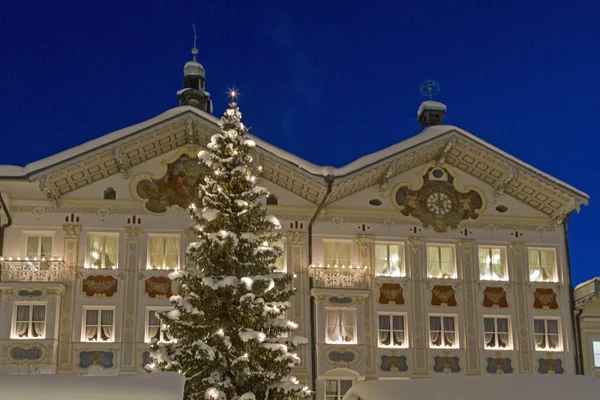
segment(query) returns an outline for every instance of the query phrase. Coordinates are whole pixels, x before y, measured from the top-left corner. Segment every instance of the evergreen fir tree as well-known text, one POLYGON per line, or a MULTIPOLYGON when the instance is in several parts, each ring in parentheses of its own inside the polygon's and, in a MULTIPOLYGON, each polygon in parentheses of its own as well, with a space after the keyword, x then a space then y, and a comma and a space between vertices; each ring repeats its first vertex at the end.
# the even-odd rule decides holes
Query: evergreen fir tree
POLYGON ((298 325, 285 317, 295 290, 292 286, 293 274, 277 272, 274 266, 283 249, 272 245, 282 236, 274 231, 281 228, 276 218, 268 215, 261 201, 268 193, 265 187, 256 186, 256 176, 260 167, 256 167, 252 156, 255 143, 249 138, 248 129, 241 123, 241 114, 233 96, 232 100, 221 120, 221 133, 213 136, 205 151, 199 152, 199 162, 208 171, 200 188, 201 204, 190 205, 190 213, 196 225, 194 229, 198 239, 188 247, 187 254, 194 268, 173 272, 170 276, 179 288, 178 293, 170 298, 175 310, 160 314, 162 328, 171 340, 151 342, 152 366, 169 371, 178 371, 186 376, 185 395, 186 400, 204 400, 303 399, 313 394, 292 375, 290 370, 300 362, 295 350, 308 341, 304 338, 292 334, 298 325))

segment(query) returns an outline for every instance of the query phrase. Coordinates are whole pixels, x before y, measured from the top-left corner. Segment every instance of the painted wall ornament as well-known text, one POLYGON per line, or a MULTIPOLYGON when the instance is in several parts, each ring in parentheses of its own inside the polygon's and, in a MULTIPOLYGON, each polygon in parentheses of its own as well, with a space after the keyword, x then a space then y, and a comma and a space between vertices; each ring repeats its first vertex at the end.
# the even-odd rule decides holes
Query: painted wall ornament
POLYGON ((500 357, 488 357, 486 360, 486 372, 493 374, 510 374, 514 372, 512 365, 512 360, 506 356, 506 358, 500 357))
POLYGON ((169 298, 173 295, 171 289, 171 281, 168 277, 164 276, 153 276, 145 280, 144 287, 145 293, 151 298, 162 299, 169 298))
POLYGON ((346 363, 350 363, 354 361, 356 357, 355 353, 351 351, 346 351, 342 352, 333 350, 335 351, 329 351, 328 356, 329 360, 335 363, 339 363, 342 362, 346 363))
POLYGON ((422 177, 423 183, 421 187, 415 190, 411 189, 407 186, 401 186, 395 192, 395 201, 402 215, 414 217, 421 221, 424 227, 431 228, 437 232, 445 232, 450 229, 457 229, 463 220, 478 219, 483 207, 483 197, 473 189, 465 192, 459 191, 454 184, 454 178, 447 169, 435 166, 429 168, 422 177))
POLYGON ((483 306, 491 308, 508 308, 507 294, 506 290, 502 287, 486 287, 483 292, 483 306))
POLYGON ((88 297, 94 297, 98 298, 113 297, 117 293, 118 289, 118 279, 110 275, 90 275, 82 280, 82 290, 84 294, 88 297))
POLYGON ((91 351, 79 351, 79 358, 78 367, 82 369, 86 369, 93 366, 100 367, 107 369, 113 368, 115 367, 114 360, 115 353, 112 351, 108 351, 95 350, 91 351))
POLYGON ((22 289, 24 290, 19 290, 17 294, 19 297, 32 298, 38 298, 43 296, 43 292, 40 290, 32 290, 22 289))
POLYGON ((541 374, 564 374, 563 362, 561 359, 541 358, 538 361, 538 366, 537 371, 541 374))
POLYGON ((431 291, 431 304, 435 306, 448 306, 453 307, 457 306, 456 295, 455 297, 456 290, 450 285, 435 285, 431 291))
POLYGON ((460 360, 458 356, 435 356, 434 359, 433 371, 440 373, 457 373, 461 372, 460 360))
POLYGON ((380 287, 380 294, 378 302, 381 304, 394 304, 401 305, 405 303, 405 300, 403 296, 403 290, 402 286, 398 283, 382 283, 380 287))
POLYGON ((400 356, 390 355, 392 356, 384 355, 381 358, 381 363, 380 368, 382 371, 395 373, 400 372, 404 372, 408 371, 407 359, 405 355, 400 356))
POLYGON ((333 296, 328 298, 328 302, 332 303, 333 304, 350 304, 353 302, 352 298, 348 297, 343 297, 333 296))
POLYGON ((559 308, 558 302, 557 301, 556 294, 553 289, 549 288, 536 288, 533 294, 534 298, 534 302, 533 307, 537 309, 548 309, 555 310, 559 308))
POLYGON ((38 361, 42 359, 44 354, 44 349, 39 346, 23 344, 19 344, 12 347, 9 352, 9 357, 15 361, 19 362, 24 361, 38 361))
POLYGON ((135 193, 137 197, 145 201, 144 207, 150 212, 158 214, 166 213, 169 207, 176 205, 185 209, 192 203, 199 203, 198 192, 198 186, 204 175, 203 167, 199 164, 197 159, 187 154, 183 154, 178 158, 171 162, 166 162, 166 169, 158 176, 152 176, 145 174, 133 182, 137 181, 135 188, 135 193))

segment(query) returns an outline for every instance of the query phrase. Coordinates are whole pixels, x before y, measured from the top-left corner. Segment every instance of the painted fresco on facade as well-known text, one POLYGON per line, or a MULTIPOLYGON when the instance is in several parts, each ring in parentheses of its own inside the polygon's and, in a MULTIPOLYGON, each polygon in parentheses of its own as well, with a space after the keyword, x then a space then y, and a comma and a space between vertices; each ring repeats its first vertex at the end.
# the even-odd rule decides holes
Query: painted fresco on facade
POLYGON ((79 362, 78 364, 79 368, 86 369, 91 367, 96 366, 108 369, 110 368, 114 368, 114 357, 115 353, 111 351, 105 351, 96 350, 92 351, 79 351, 79 362))
POLYGON ((548 309, 555 310, 559 308, 558 303, 556 299, 556 294, 553 289, 549 288, 543 289, 545 288, 537 288, 534 293, 534 302, 533 307, 539 309, 548 309))
POLYGON ((433 371, 440 373, 446 372, 457 373, 461 372, 460 360, 458 356, 435 356, 434 359, 433 371))
POLYGON ((493 374, 509 374, 514 372, 512 365, 512 360, 506 356, 506 358, 500 357, 488 357, 486 360, 486 372, 493 374))
POLYGON ((384 355, 381 358, 381 363, 380 368, 382 371, 395 373, 398 372, 404 372, 408 371, 407 357, 403 355, 401 356, 390 355, 392 356, 384 355))
POLYGON ((118 279, 110 275, 105 276, 103 275, 91 275, 83 279, 82 288, 83 293, 88 297, 111 297, 117 293, 118 287, 118 279))

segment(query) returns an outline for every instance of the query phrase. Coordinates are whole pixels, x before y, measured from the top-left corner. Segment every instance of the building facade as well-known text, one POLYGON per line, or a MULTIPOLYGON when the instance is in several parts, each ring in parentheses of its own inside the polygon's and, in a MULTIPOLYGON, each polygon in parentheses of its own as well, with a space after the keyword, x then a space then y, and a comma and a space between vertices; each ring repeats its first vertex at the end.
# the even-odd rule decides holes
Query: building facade
POLYGON ((576 334, 579 341, 580 365, 579 369, 583 374, 600 378, 600 278, 595 278, 577 286, 574 291, 575 309, 575 320, 576 334))
MULTIPOLYGON (((341 168, 316 166, 257 138, 255 159, 263 167, 259 183, 271 191, 265 206, 282 222, 284 253, 277 268, 294 273, 298 290, 289 313, 309 341, 295 374, 325 400, 338 400, 352 384, 365 379, 401 379, 424 376, 511 374, 576 374, 578 367, 565 223, 570 213, 589 202, 586 194, 531 167, 456 126, 442 125, 446 106, 426 100, 417 111, 423 132, 341 168)), ((184 89, 178 92, 179 106, 156 117, 23 167, 0 166, 1 217, 0 334, 0 372, 86 373, 91 367, 113 374, 142 373, 148 358, 148 340, 161 334, 155 311, 170 308, 171 284, 168 271, 186 267, 185 248, 195 240, 188 229, 192 223, 185 208, 196 199, 201 172, 195 157, 219 128, 206 87, 204 68, 194 60, 184 67, 184 89)))

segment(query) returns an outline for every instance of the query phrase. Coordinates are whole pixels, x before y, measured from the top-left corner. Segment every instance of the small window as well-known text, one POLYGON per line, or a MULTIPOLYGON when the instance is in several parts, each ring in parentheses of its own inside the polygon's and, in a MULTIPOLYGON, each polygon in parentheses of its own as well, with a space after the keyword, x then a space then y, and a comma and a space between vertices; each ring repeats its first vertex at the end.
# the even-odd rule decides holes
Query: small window
POLYGON ((104 342, 110 342, 114 341, 114 309, 102 308, 84 308, 84 328, 82 341, 95 342, 99 341, 104 342))
POLYGON ((562 350, 562 346, 560 330, 560 319, 536 318, 535 317, 534 323, 535 348, 539 351, 558 351, 562 350))
POLYGON ((327 265, 332 266, 336 265, 343 266, 343 265, 347 266, 351 265, 351 261, 352 243, 348 242, 338 241, 340 242, 332 241, 324 241, 324 264, 327 265))
POLYGON ((375 243, 375 274, 379 276, 404 276, 404 268, 403 246, 399 244, 383 244, 375 243))
POLYGON ((287 263, 286 262, 286 243, 284 239, 281 239, 276 242, 272 245, 275 246, 279 247, 282 249, 282 253, 277 259, 275 263, 276 271, 279 272, 286 272, 287 263))
POLYGON ((556 270, 555 253, 554 249, 530 249, 528 251, 529 271, 530 281, 546 281, 553 282, 557 280, 556 275, 556 270))
POLYGON ((39 304, 17 304, 13 318, 13 330, 12 339, 44 339, 45 337, 46 322, 45 315, 45 305, 39 304))
POLYGON ((456 278, 455 258, 454 251, 454 246, 450 245, 437 245, 427 244, 427 276, 430 278, 456 278))
POLYGON ((356 344, 356 313, 354 309, 326 309, 326 323, 327 327, 326 338, 326 343, 339 344, 356 344))
POLYGON ((429 317, 430 327, 430 347, 435 348, 439 347, 454 348, 458 348, 458 340, 456 328, 456 317, 447 315, 432 315, 429 317))
POLYGON ((269 194, 266 199, 266 204, 269 205, 273 205, 277 206, 278 204, 278 200, 277 196, 273 194, 269 194))
POLYGON ((511 349, 511 340, 510 323, 508 317, 484 317, 484 347, 487 349, 511 349))
POLYGON ((118 235, 110 234, 90 234, 89 237, 87 262, 86 264, 86 268, 104 269, 116 269, 118 261, 118 243, 119 239, 118 235))
POLYGON ((379 336, 379 347, 394 347, 396 348, 407 347, 407 343, 405 323, 405 316, 398 314, 379 314, 378 319, 379 324, 378 328, 379 336))
POLYGON ((479 253, 479 262, 480 280, 507 280, 508 278, 506 262, 506 254, 504 248, 486 247, 480 246, 478 251, 479 253))
POLYGON ((161 329, 162 323, 157 313, 171 310, 167 308, 153 308, 151 309, 147 309, 146 330, 146 342, 150 343, 153 339, 157 339, 159 341, 167 341, 171 338, 161 329))
POLYGON ((109 188, 105 189, 103 197, 104 200, 115 200, 116 198, 116 191, 111 187, 107 187, 109 188))
POLYGON ((164 270, 171 269, 171 270, 179 268, 180 256, 180 237, 177 235, 166 235, 162 236, 154 235, 150 235, 148 241, 148 269, 159 269, 164 270))
POLYGON ((35 258, 40 259, 44 258, 49 259, 51 258, 52 254, 53 237, 49 235, 36 234, 30 235, 29 233, 26 237, 26 257, 31 259, 35 258))
POLYGON ((594 367, 600 368, 600 341, 593 341, 593 346, 594 363, 594 367))
POLYGON ((333 379, 326 379, 326 393, 325 400, 341 400, 347 392, 353 385, 353 380, 333 379))

